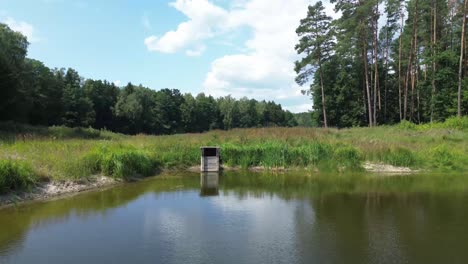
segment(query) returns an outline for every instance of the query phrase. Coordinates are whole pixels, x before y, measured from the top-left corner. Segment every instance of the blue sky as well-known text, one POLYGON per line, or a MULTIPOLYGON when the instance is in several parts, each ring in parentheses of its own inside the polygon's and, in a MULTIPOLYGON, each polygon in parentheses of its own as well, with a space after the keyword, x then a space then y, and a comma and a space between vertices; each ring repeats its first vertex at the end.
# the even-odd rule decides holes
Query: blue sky
POLYGON ((174 88, 195 94, 202 92, 218 97, 230 94, 238 98, 244 96, 258 99, 274 100, 293 112, 303 112, 311 109, 311 99, 300 93, 301 88, 294 83, 293 61, 298 58, 294 51, 297 38, 294 32, 300 18, 304 17, 309 0, 173 0, 169 1, 157 0, 134 1, 123 0, 0 0, 0 21, 28 36, 30 43, 28 56, 42 61, 49 67, 73 67, 84 77, 109 80, 123 85, 127 83, 142 84, 153 89, 174 88))

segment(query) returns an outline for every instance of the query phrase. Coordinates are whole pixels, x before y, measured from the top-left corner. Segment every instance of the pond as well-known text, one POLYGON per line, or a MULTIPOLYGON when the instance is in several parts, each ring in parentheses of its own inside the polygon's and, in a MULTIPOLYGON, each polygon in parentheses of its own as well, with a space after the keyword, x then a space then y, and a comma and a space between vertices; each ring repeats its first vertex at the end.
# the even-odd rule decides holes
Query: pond
POLYGON ((34 202, 0 210, 0 263, 300 263, 468 263, 468 175, 371 176, 367 175, 328 175, 312 176, 305 172, 280 174, 241 172, 203 175, 185 172, 174 172, 104 190, 88 192, 52 201, 34 202))

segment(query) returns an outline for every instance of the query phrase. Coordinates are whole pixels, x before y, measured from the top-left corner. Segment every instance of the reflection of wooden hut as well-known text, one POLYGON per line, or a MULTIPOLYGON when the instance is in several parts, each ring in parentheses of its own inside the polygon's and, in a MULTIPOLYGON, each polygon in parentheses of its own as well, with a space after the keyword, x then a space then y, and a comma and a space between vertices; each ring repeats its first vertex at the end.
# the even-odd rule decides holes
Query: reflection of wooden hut
POLYGON ((201 147, 201 171, 204 172, 217 172, 219 171, 220 163, 220 148, 218 147, 201 147))
POLYGON ((200 195, 203 196, 217 196, 219 193, 218 188, 219 190, 219 173, 217 172, 202 172, 200 176, 200 186, 201 184, 200 195))

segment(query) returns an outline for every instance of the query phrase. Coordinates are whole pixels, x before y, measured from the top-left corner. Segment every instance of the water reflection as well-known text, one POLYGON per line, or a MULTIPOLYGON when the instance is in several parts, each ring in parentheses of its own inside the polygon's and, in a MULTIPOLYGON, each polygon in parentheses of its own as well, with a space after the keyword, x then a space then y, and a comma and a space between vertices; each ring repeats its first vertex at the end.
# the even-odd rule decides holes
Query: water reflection
POLYGON ((202 172, 200 175, 200 196, 218 196, 219 194, 219 172, 202 172))
POLYGON ((468 263, 468 252, 466 248, 468 241, 468 193, 461 187, 468 179, 461 176, 449 182, 444 178, 422 178, 418 179, 398 178, 383 180, 361 178, 347 179, 317 178, 301 175, 278 175, 229 172, 222 175, 193 173, 159 177, 103 191, 87 193, 61 200, 25 205, 0 211, 0 263, 251 263, 468 263), (209 199, 199 199, 206 195, 215 195, 209 199))

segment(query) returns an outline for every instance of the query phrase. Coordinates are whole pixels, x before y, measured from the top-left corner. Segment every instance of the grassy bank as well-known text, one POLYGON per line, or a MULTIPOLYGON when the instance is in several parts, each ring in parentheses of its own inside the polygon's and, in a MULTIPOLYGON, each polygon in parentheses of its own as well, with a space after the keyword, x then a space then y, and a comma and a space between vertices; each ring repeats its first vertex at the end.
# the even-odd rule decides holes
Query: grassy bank
POLYGON ((404 166, 432 171, 453 172, 468 172, 468 118, 459 119, 450 119, 444 123, 437 123, 429 125, 416 125, 406 122, 398 125, 369 128, 332 129, 312 128, 276 128, 236 129, 229 131, 215 131, 199 134, 183 134, 163 136, 155 136, 143 135, 129 136, 91 129, 56 127, 33 127, 8 123, 0 124, 0 161, 0 192, 29 186, 39 179, 68 180, 75 180, 99 174, 125 179, 130 177, 151 175, 161 168, 184 168, 199 164, 199 147, 203 145, 218 145, 222 147, 222 158, 225 165, 247 168, 252 166, 277 167, 303 167, 317 171, 360 171, 363 161, 380 162, 397 166, 404 166), (13 181, 10 175, 16 175, 13 181))

